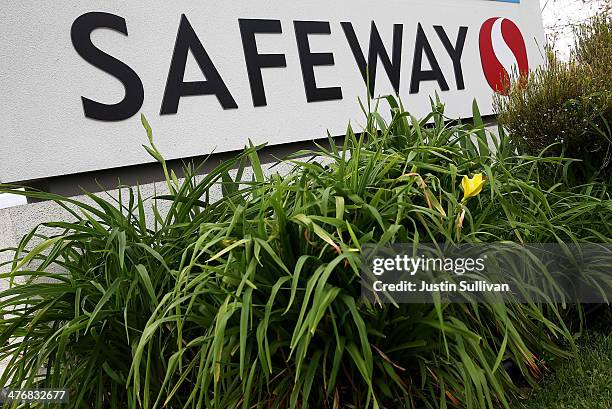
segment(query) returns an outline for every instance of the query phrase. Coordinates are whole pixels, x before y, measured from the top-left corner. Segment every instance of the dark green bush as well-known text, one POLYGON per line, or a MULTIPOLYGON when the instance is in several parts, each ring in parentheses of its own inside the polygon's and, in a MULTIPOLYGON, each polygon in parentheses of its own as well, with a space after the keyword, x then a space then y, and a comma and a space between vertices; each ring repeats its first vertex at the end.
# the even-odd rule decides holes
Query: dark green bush
MULTIPOLYGON (((131 188, 116 202, 91 195, 94 206, 45 193, 21 193, 58 202, 73 212, 73 220, 45 224, 59 230, 48 236, 38 229, 20 241, 10 273, 0 276, 17 280, 0 298, 0 357, 11 360, 0 382, 11 386, 69 388, 74 392, 69 408, 375 408, 509 408, 509 398, 521 393, 503 362, 513 362, 523 381, 534 383, 545 368, 545 356, 569 356, 559 345, 572 345, 572 337, 556 305, 488 304, 377 305, 360 298, 360 249, 367 244, 438 242, 471 243, 509 240, 517 242, 612 242, 612 203, 609 186, 595 183, 577 187, 565 182, 574 167, 570 159, 517 155, 506 135, 494 139, 496 152, 489 152, 486 135, 476 111, 476 127, 448 123, 439 105, 422 121, 408 115, 390 98, 394 119, 388 124, 376 113, 368 114, 365 132, 357 136, 349 127, 344 145, 307 153, 323 162, 294 157, 290 174, 265 177, 254 147, 218 168, 198 182, 189 168, 184 183, 168 177, 169 195, 156 199, 170 202, 168 212, 154 211, 154 223, 146 218, 145 206, 151 204, 131 188), (462 203, 461 176, 482 172, 488 178, 483 192, 462 203), (541 176, 544 166, 558 171, 555 182, 541 176), (247 163, 253 167, 253 179, 244 181, 242 171, 247 163), (209 193, 221 184, 224 197, 213 201, 209 193)), ((149 152, 162 159, 153 146, 149 152)), ((0 191, 20 192, 6 186, 0 191)))
POLYGON ((592 76, 595 81, 600 83, 603 88, 608 90, 612 90, 612 73, 609 71, 612 66, 612 16, 600 15, 591 19, 588 24, 584 24, 577 27, 575 31, 576 38, 574 55, 577 62, 590 68, 593 72, 592 76))
POLYGON ((602 170, 605 176, 612 171, 612 77, 610 73, 612 50, 612 18, 600 16, 595 18, 577 30, 576 35, 577 40, 575 53, 568 62, 558 60, 552 51, 547 52, 548 64, 537 69, 524 81, 512 87, 507 97, 498 95, 495 99, 495 106, 499 121, 507 130, 520 152, 537 155, 545 150, 551 155, 559 155, 563 152, 567 156, 583 160, 586 176, 602 170))

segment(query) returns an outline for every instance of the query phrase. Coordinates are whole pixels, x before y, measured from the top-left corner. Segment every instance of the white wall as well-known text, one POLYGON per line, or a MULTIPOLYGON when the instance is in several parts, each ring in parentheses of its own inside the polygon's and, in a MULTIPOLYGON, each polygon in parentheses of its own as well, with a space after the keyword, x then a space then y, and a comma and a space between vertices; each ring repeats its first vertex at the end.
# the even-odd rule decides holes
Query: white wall
MULTIPOLYGON (((0 179, 4 182, 31 180, 150 163, 154 161, 140 146, 147 139, 136 112, 144 112, 155 132, 155 142, 167 160, 239 150, 251 139, 256 145, 265 142, 275 145, 308 140, 325 135, 328 129, 333 136, 343 134, 348 119, 359 120, 363 117, 357 99, 366 97, 366 87, 342 27, 341 22, 351 22, 361 43, 370 36, 371 22, 375 21, 385 44, 392 42, 394 24, 404 24, 399 91, 404 103, 416 117, 426 115, 430 108, 428 96, 437 92, 447 104, 447 116, 464 118, 470 116, 472 100, 477 98, 482 114, 491 114, 493 92, 482 70, 479 34, 484 22, 497 16, 509 19, 504 25, 514 22, 522 31, 530 68, 543 62, 538 45, 544 42, 539 3, 534 0, 525 0, 518 3, 476 0, 387 0, 384 7, 375 7, 367 0, 268 0, 150 1, 84 0, 77 2, 50 0, 24 0, 11 2, 4 0, 0 30, 0 102, 4 120, 0 121, 0 179), (90 64, 75 51, 69 34, 76 19, 93 10, 111 12, 123 18, 130 34, 126 36, 109 29, 94 30, 91 36, 96 46, 127 64, 137 72, 144 88, 144 102, 122 113, 130 119, 118 121, 101 121, 86 117, 80 96, 108 104, 123 100, 125 89, 117 79, 90 64), (161 115, 160 111, 182 12, 187 16, 235 100, 238 109, 224 109, 213 95, 181 98, 177 114, 161 115), (267 106, 254 106, 237 17, 277 19, 282 23, 283 33, 258 35, 257 44, 261 53, 284 53, 287 67, 263 69, 267 106), (311 35, 312 53, 333 53, 335 64, 315 68, 318 87, 342 87, 342 99, 307 102, 300 59, 293 25, 300 20, 330 21, 331 35, 311 35), (450 89, 442 92, 437 81, 422 81, 418 93, 412 86, 414 57, 423 53, 416 45, 419 27, 425 33, 450 89), (452 60, 434 26, 442 26, 454 45, 461 26, 468 28, 461 60, 465 88, 457 83, 452 60)), ((505 44, 501 24, 496 24, 491 39, 500 60, 508 67, 515 63, 518 44, 505 44)), ((394 88, 380 65, 376 75, 376 95, 394 94, 394 88)), ((195 61, 189 58, 184 81, 202 80, 203 75, 195 61)), ((430 68, 427 57, 416 70, 430 68)), ((487 58, 485 66, 499 66, 487 58)))

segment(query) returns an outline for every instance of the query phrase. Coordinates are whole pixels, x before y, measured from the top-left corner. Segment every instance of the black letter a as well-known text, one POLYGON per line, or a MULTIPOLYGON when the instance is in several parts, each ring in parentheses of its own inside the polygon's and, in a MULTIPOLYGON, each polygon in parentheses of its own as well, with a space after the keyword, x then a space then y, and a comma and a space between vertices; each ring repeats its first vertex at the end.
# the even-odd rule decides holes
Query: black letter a
POLYGON ((163 100, 160 115, 176 114, 181 96, 208 95, 215 95, 224 109, 234 109, 238 107, 228 89, 185 15, 183 14, 181 19, 163 100), (191 51, 207 81, 187 82, 183 81, 189 49, 191 51))
POLYGON ((420 83, 426 81, 437 81, 439 86, 442 91, 448 91, 449 87, 426 36, 421 24, 418 24, 413 64, 410 92, 412 94, 419 93, 420 83), (422 66, 423 53, 425 54, 431 67, 431 70, 423 70, 421 64, 422 66))

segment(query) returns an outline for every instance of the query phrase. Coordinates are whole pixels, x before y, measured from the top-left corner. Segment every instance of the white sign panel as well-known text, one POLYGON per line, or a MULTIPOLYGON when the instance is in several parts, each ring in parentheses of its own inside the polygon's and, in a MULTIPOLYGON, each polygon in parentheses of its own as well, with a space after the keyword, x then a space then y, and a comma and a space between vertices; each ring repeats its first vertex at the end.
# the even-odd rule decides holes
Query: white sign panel
POLYGON ((242 148, 247 142, 279 144, 324 137, 327 130, 336 135, 343 134, 350 119, 355 123, 363 121, 357 99, 366 97, 366 77, 375 96, 399 93, 406 107, 417 116, 429 110, 429 96, 438 92, 450 116, 470 117, 472 99, 476 97, 484 114, 492 113, 492 94, 503 91, 510 72, 524 74, 542 62, 543 31, 538 0, 388 0, 382 3, 362 0, 212 0, 202 1, 170 0, 86 0, 75 2, 52 0, 2 0, 0 51, 0 182, 14 182, 152 162, 140 145, 147 141, 139 121, 139 113, 145 113, 154 130, 156 143, 168 160, 242 148))

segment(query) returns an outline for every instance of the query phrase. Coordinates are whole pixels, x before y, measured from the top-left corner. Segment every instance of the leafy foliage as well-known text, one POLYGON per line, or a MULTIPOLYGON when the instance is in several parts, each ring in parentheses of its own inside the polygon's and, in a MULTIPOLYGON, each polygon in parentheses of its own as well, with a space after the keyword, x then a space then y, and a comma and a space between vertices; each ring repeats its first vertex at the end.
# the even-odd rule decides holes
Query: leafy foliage
POLYGON ((612 90, 612 77, 609 71, 612 64, 612 15, 601 14, 595 16, 587 23, 578 26, 575 31, 575 59, 581 64, 587 66, 592 70, 595 81, 599 81, 603 88, 608 90, 612 90))
POLYGON ((606 177, 612 169, 612 83, 609 71, 612 55, 612 18, 603 16, 594 18, 576 30, 576 50, 569 62, 559 61, 552 50, 547 51, 547 65, 537 68, 529 77, 511 88, 507 97, 496 95, 495 104, 499 122, 507 129, 518 149, 522 152, 536 155, 545 150, 551 155, 559 155, 564 152, 574 158, 583 159, 587 177, 595 172, 603 170, 606 177))
MULTIPOLYGON (((543 356, 569 356, 556 342, 573 342, 556 305, 487 304, 375 305, 360 298, 360 250, 364 244, 439 242, 611 242, 612 203, 607 184, 573 185, 573 160, 519 154, 501 128, 499 138, 486 133, 476 107, 473 126, 447 121, 440 103, 432 103, 432 113, 418 121, 390 97, 391 114, 389 123, 374 109, 359 135, 349 126, 343 146, 333 144, 286 159, 293 164, 290 174, 265 176, 253 145, 200 180, 189 166, 183 182, 167 172, 169 195, 152 199, 142 198, 138 189, 127 188, 115 202, 90 194, 91 204, 45 193, 22 192, 5 185, 1 190, 54 201, 72 212, 73 220, 44 224, 55 233, 34 230, 19 243, 10 273, 0 275, 15 281, 0 297, 0 357, 11 359, 0 383, 23 387, 70 388, 73 392, 70 408, 421 408, 480 408, 509 407, 509 399, 520 392, 503 362, 512 361, 524 380, 534 383, 544 368, 543 356), (482 172, 487 176, 483 192, 462 204, 461 179, 482 172), (243 180, 247 164, 253 168, 252 180, 243 180), (224 197, 214 200, 214 191, 220 185, 224 197), (152 206, 153 220, 147 219, 147 206, 152 206), (162 212, 160 200, 170 205, 162 212)), ((153 143, 147 150, 165 164, 153 143)), ((151 141, 151 129, 143 120, 151 141)))

